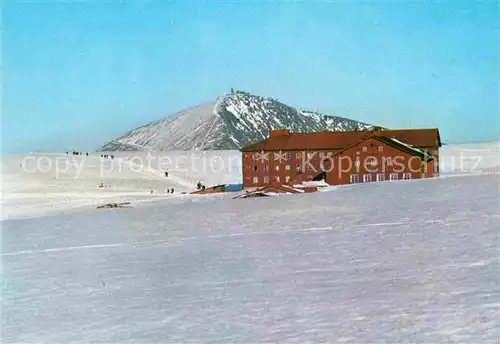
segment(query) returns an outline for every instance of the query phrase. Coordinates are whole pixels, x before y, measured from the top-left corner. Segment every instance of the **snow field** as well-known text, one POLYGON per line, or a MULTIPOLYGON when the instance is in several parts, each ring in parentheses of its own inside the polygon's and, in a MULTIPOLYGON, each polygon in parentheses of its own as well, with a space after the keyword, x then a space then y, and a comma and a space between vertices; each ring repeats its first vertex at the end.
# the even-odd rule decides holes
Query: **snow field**
POLYGON ((191 342, 249 343, 264 342, 316 343, 426 342, 492 343, 499 339, 498 313, 499 307, 497 238, 500 218, 498 198, 499 175, 477 175, 461 178, 446 178, 396 183, 374 183, 328 192, 243 200, 199 198, 197 203, 162 201, 131 209, 91 210, 33 219, 7 220, 2 223, 2 323, 4 343, 77 343, 100 342, 140 343, 191 342))

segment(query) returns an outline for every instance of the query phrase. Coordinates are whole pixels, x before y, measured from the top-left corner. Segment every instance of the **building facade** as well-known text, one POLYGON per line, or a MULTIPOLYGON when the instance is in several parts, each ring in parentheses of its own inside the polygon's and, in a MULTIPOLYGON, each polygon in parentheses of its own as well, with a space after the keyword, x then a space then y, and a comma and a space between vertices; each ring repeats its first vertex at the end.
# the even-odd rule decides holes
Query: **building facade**
POLYGON ((327 172, 325 180, 329 185, 339 185, 355 183, 380 182, 392 180, 404 180, 426 178, 437 176, 436 161, 428 152, 410 147, 395 140, 382 137, 372 136, 358 143, 335 155, 333 161, 335 167, 327 172))
POLYGON ((286 185, 300 184, 305 181, 324 179, 329 184, 334 185, 395 179, 411 179, 438 176, 440 137, 437 129, 417 129, 415 130, 384 130, 373 132, 332 132, 310 133, 291 133, 287 130, 272 130, 269 138, 242 149, 242 166, 243 184, 245 188, 277 184, 286 185), (365 161, 369 161, 370 166, 365 166, 365 161), (376 167, 383 169, 377 172, 376 167), (353 167, 348 166, 348 160, 353 167), (359 177, 350 177, 355 174, 359 177))

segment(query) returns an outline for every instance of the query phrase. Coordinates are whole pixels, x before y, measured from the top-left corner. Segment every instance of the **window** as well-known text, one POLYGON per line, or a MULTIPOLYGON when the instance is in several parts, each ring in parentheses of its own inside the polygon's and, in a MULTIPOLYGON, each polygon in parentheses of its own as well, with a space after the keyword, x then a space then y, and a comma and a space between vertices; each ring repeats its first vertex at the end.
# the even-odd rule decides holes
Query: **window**
POLYGON ((286 161, 290 160, 291 158, 291 154, 289 153, 285 153, 284 157, 286 161))
POLYGON ((268 176, 264 176, 264 183, 269 183, 269 177, 268 176))
POLYGON ((279 171, 280 170, 279 165, 275 165, 274 167, 275 171, 279 171))
POLYGON ((385 175, 382 173, 378 173, 380 174, 377 174, 376 178, 377 182, 380 182, 385 180, 385 175))
POLYGON ((300 172, 302 169, 301 170, 301 166, 302 165, 298 164, 296 166, 296 171, 300 172))
POLYGON ((258 184, 258 177, 253 177, 253 184, 258 184))
POLYGON ((373 158, 369 160, 368 165, 371 167, 375 167, 377 166, 377 162, 376 158, 373 158))
POLYGON ((378 146, 378 152, 382 152, 383 150, 383 146, 378 146))
POLYGON ((391 173, 390 176, 390 180, 398 180, 398 174, 396 173, 391 173))
POLYGON ((403 178, 404 180, 408 180, 411 179, 411 173, 403 173, 403 178))
POLYGON ((370 174, 364 174, 363 177, 363 181, 364 183, 371 182, 372 180, 372 175, 370 174))
POLYGON ((266 173, 269 169, 269 165, 264 165, 264 170, 266 173))
POLYGON ((280 182, 280 177, 278 176, 275 177, 276 182, 280 183, 278 182, 280 182))
POLYGON ((255 164, 253 167, 253 171, 257 171, 257 167, 255 164))
POLYGON ((391 166, 393 165, 392 160, 392 158, 390 157, 388 158, 386 158, 386 164, 387 166, 391 166))
POLYGON ((287 171, 291 169, 291 165, 286 165, 285 167, 285 171, 286 169, 287 171))
POLYGON ((355 174, 351 174, 350 177, 350 183, 359 183, 359 175, 355 174))
POLYGON ((302 155, 301 152, 296 152, 296 159, 301 159, 302 155))
POLYGON ((363 152, 367 152, 367 147, 365 146, 363 146, 362 149, 363 152))
POLYGON ((285 178, 285 182, 288 183, 290 179, 290 176, 286 176, 285 178))

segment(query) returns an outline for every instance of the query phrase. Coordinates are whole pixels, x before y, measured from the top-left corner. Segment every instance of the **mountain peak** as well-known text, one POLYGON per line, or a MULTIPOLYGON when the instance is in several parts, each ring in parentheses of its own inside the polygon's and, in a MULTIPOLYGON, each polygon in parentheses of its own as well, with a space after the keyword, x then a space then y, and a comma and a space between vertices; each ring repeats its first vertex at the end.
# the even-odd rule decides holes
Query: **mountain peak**
POLYGON ((231 93, 225 94, 211 102, 180 111, 163 119, 135 129, 116 139, 105 144, 100 150, 106 151, 137 150, 183 150, 200 149, 204 150, 217 149, 238 149, 266 138, 272 129, 287 129, 298 132, 323 131, 371 130, 374 126, 345 118, 325 115, 317 112, 296 109, 271 98, 267 98, 242 91, 231 90, 231 93))

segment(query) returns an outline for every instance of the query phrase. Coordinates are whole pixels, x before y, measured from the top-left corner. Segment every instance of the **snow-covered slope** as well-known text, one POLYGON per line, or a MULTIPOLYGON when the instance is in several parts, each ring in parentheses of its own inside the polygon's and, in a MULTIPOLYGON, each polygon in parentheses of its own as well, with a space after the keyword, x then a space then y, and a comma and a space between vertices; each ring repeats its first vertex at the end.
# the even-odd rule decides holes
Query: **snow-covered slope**
POLYGON ((199 180, 207 185, 226 183, 241 183, 241 158, 239 152, 231 151, 172 151, 158 155, 142 152, 124 152, 114 153, 115 160, 101 158, 99 153, 86 156, 77 156, 61 154, 35 154, 24 156, 10 156, 2 158, 2 179, 1 190, 2 194, 0 219, 38 216, 66 211, 77 208, 91 208, 110 202, 140 202, 174 198, 176 202, 185 197, 180 193, 194 191, 199 180), (166 193, 174 188, 175 194, 166 193), (166 170, 169 174, 168 178, 164 177, 166 170), (106 187, 98 187, 101 183, 106 187))
POLYGON ((499 338, 498 233, 500 214, 498 206, 498 175, 479 176, 361 185, 332 192, 294 195, 248 200, 217 200, 202 197, 201 203, 161 204, 143 208, 115 209, 3 222, 1 230, 2 246, 2 343, 345 343, 497 343, 499 338))
POLYGON ((287 128, 293 131, 319 131, 323 130, 336 131, 372 129, 372 126, 349 119, 324 115, 319 113, 299 110, 281 103, 273 99, 258 96, 243 92, 238 92, 219 97, 216 101, 182 111, 156 122, 151 123, 133 130, 118 138, 106 144, 100 149, 106 151, 143 150, 184 150, 199 149, 204 150, 237 149, 266 138, 271 129, 287 128))

